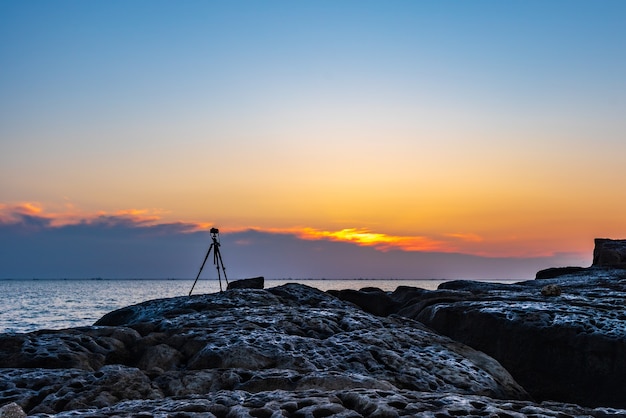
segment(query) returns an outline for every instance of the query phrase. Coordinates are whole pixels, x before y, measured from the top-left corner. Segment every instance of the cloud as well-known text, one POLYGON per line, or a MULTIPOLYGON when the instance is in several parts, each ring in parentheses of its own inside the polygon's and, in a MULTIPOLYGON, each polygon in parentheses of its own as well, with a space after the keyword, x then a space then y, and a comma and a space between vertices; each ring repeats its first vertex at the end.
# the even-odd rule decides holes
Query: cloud
POLYGON ((77 209, 72 204, 68 203, 60 210, 52 211, 45 210, 41 204, 34 202, 24 202, 13 204, 0 204, 0 225, 18 225, 26 223, 38 224, 42 227, 58 228, 75 225, 125 226, 133 228, 148 227, 170 227, 174 226, 188 232, 203 230, 210 228, 209 224, 201 223, 183 222, 167 223, 163 221, 163 216, 169 212, 158 209, 126 209, 113 212, 100 211, 95 213, 84 212, 77 209))
POLYGON ((484 241, 483 237, 482 237, 477 234, 471 233, 448 233, 444 235, 446 236, 457 239, 467 242, 473 242, 475 243, 484 241))
POLYGON ((36 216, 42 212, 42 208, 36 204, 27 202, 12 205, 0 203, 0 224, 14 224, 23 222, 27 217, 36 216))
MULTIPOLYGON (((81 216, 70 213, 48 213, 39 205, 0 205, 0 278, 76 278, 95 277, 118 278, 194 278, 211 242, 208 225, 188 222, 162 222, 158 211, 130 210, 81 216)), ((530 279, 539 268, 575 264, 575 257, 564 255, 549 257, 518 258, 506 257, 495 258, 441 251, 443 244, 426 238, 390 236, 356 228, 337 231, 323 231, 309 228, 289 230, 221 230, 221 252, 230 279, 262 275, 268 278, 387 278, 414 279, 497 278, 530 279), (409 251, 410 245, 431 251, 409 251)), ((207 265, 203 274, 214 274, 213 270, 207 265)))
POLYGON ((445 243, 441 241, 421 236, 399 236, 373 232, 371 230, 363 228, 349 228, 336 231, 325 231, 312 228, 304 228, 295 232, 300 238, 312 240, 321 239, 328 239, 334 241, 350 242, 362 246, 370 246, 382 251, 389 251, 395 249, 410 251, 443 251, 447 250, 445 243))

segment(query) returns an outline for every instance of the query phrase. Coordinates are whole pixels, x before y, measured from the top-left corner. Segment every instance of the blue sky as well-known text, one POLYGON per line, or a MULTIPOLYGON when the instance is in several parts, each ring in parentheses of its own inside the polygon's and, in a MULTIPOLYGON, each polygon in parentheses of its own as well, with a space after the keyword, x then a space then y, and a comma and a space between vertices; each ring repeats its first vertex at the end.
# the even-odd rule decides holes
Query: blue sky
MULTIPOLYGON (((150 217, 152 226, 178 224, 217 226, 229 235, 252 229, 269 235, 288 234, 298 239, 315 230, 320 244, 330 237, 368 251, 385 242, 418 258, 434 252, 475 257, 530 260, 525 272, 535 269, 537 258, 556 263, 588 263, 594 237, 625 237, 626 223, 619 208, 626 204, 626 190, 618 186, 626 174, 623 156, 626 152, 626 4, 621 1, 460 1, 416 2, 410 1, 222 2, 212 1, 54 2, 1 1, 0 5, 0 224, 18 228, 24 214, 42 217, 57 234, 77 225, 92 225, 98 217, 132 213, 150 217), (357 244, 345 231, 355 230, 382 241, 357 244)), ((96 227, 92 240, 104 233, 96 227)), ((486 265, 483 274, 496 274, 486 265)))

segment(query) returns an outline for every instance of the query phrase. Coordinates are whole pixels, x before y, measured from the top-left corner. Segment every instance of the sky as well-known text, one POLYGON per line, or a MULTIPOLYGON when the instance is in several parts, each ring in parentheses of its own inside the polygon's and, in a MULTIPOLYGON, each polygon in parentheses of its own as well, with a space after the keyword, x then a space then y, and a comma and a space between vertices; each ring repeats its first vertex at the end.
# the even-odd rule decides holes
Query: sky
POLYGON ((151 0, 92 2, 64 0, 54 1, 0 1, 0 278, 43 277, 194 277, 210 241, 209 228, 218 226, 225 256, 235 274, 275 277, 532 278, 538 269, 566 265, 590 265, 595 237, 626 238, 626 188, 622 184, 626 176, 626 3, 618 0, 476 1, 169 1, 151 0))

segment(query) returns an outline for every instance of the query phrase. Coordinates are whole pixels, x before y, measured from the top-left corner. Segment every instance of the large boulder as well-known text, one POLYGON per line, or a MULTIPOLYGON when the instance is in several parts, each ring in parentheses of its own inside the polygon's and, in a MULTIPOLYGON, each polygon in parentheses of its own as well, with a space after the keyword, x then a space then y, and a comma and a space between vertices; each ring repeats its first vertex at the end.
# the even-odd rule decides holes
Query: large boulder
POLYGON ((405 306, 398 312, 419 321, 437 331, 495 357, 535 399, 571 402, 589 406, 601 405, 626 408, 626 354, 626 274, 621 270, 602 270, 589 277, 588 272, 553 279, 506 285, 462 281, 443 283, 439 292, 460 292, 464 296, 459 299, 437 297, 435 291, 432 298, 423 298, 405 306))
POLYGON ((264 277, 256 277, 254 278, 242 279, 229 282, 227 286, 227 290, 236 289, 264 289, 264 277))
POLYGON ((376 288, 365 288, 358 291, 350 289, 340 290, 329 290, 328 293, 337 297, 342 300, 353 303, 365 311, 378 316, 387 316, 397 310, 398 307, 396 302, 388 296, 386 292, 376 288))
POLYGON ((586 268, 564 268, 553 279, 533 280, 521 283, 509 284, 468 281, 453 281, 444 283, 435 291, 400 286, 394 292, 346 291, 333 292, 336 296, 356 304, 369 312, 380 314, 391 313, 416 320, 441 333, 488 354, 498 360, 535 399, 571 402, 591 406, 608 405, 622 408, 626 407, 626 298, 626 270, 603 267, 586 268))

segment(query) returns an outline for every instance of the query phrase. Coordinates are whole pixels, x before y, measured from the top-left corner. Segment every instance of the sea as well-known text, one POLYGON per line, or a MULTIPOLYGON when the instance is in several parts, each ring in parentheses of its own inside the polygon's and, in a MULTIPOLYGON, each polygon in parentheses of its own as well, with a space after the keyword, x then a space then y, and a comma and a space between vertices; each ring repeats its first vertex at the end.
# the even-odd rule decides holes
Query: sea
MULTIPOLYGON (((107 313, 117 309, 149 300, 189 295, 194 283, 193 279, 96 279, 0 279, 0 333, 25 333, 42 329, 60 329, 91 325, 107 313)), ((391 280, 369 279, 265 279, 265 289, 289 283, 299 283, 323 290, 360 289, 366 287, 376 287, 386 291, 393 291, 399 286, 410 286, 433 290, 447 280, 391 280)), ((220 292, 218 279, 198 280, 193 290, 193 295, 220 292)), ((510 280, 484 280, 489 282, 508 283, 515 283, 510 280)))

